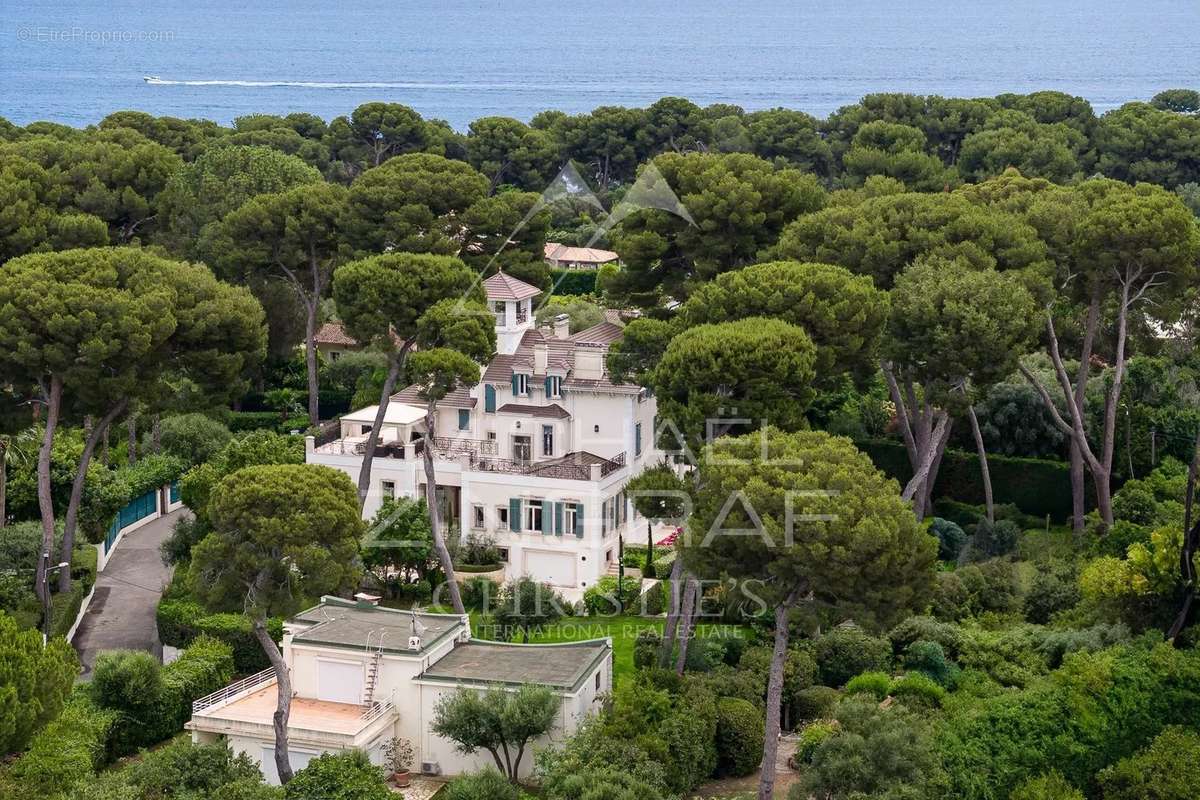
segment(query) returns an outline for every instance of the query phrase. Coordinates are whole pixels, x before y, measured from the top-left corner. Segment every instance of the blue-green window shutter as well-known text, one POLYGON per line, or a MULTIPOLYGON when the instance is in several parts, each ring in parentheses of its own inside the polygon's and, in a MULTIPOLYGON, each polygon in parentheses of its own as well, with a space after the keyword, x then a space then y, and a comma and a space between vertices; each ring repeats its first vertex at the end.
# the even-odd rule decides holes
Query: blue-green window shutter
POLYGON ((548 399, 552 396, 552 382, 550 377, 545 377, 544 384, 545 394, 548 399))
POLYGON ((509 504, 509 527, 512 532, 521 532, 521 500, 518 498, 511 498, 509 504))
POLYGON ((584 508, 582 504, 576 502, 575 507, 576 514, 575 519, 575 528, 574 533, 576 537, 581 538, 583 537, 584 508))
POLYGON ((512 391, 514 396, 518 396, 518 390, 517 373, 514 371, 512 374, 512 391))
POLYGON ((640 456, 642 449, 642 427, 640 422, 635 425, 635 457, 640 456))
POLYGON ((564 532, 563 528, 564 524, 564 504, 560 502, 554 504, 554 531, 556 535, 561 536, 564 532))
POLYGON ((463 409, 458 410, 458 426, 459 430, 468 430, 470 425, 470 414, 469 410, 463 409))
POLYGON ((495 412, 497 403, 496 400, 496 390, 494 385, 490 384, 485 384, 485 412, 495 412))
POLYGON ((539 531, 544 534, 548 532, 552 533, 550 526, 552 523, 551 516, 552 512, 551 503, 542 500, 542 513, 539 520, 539 531))

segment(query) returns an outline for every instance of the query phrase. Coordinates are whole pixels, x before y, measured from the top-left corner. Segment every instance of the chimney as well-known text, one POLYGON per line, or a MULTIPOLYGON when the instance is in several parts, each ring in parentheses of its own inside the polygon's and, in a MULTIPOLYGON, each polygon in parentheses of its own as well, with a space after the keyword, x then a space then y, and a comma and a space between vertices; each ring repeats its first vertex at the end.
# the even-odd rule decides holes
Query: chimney
POLYGON ((544 342, 539 342, 534 345, 534 374, 545 374, 548 366, 548 345, 544 342))
POLYGON ((574 363, 573 377, 582 380, 600 380, 603 376, 604 350, 581 347, 576 347, 574 363))
POLYGON ((566 313, 557 315, 554 319, 553 324, 554 337, 557 339, 568 339, 570 334, 569 331, 569 317, 566 313))

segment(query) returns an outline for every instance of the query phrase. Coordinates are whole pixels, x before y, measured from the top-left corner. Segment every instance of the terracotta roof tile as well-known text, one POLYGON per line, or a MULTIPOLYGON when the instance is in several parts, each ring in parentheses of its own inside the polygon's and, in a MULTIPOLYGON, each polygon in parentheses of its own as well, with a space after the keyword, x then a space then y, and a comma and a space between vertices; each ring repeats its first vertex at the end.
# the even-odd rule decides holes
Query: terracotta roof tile
POLYGON ((499 271, 494 275, 484 280, 483 283, 488 300, 522 300, 533 297, 541 293, 540 289, 499 271))

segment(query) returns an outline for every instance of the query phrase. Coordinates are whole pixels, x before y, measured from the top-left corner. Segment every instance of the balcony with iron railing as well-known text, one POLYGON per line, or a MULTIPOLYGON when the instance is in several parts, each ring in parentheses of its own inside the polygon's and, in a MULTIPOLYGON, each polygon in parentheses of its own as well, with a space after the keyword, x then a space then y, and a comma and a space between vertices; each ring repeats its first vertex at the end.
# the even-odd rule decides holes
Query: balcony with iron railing
MULTIPOLYGON (((479 472, 501 473, 583 481, 602 479, 625 466, 627 455, 623 452, 610 459, 603 459, 584 453, 574 453, 558 458, 538 461, 499 458, 499 441, 452 438, 448 437, 434 437, 434 457, 442 461, 460 461, 466 469, 479 472)), ((375 457, 410 461, 422 459, 424 449, 424 439, 408 442, 381 442, 377 445, 375 457)), ((315 453, 330 455, 363 456, 367 446, 363 436, 348 439, 340 439, 316 446, 315 453)))

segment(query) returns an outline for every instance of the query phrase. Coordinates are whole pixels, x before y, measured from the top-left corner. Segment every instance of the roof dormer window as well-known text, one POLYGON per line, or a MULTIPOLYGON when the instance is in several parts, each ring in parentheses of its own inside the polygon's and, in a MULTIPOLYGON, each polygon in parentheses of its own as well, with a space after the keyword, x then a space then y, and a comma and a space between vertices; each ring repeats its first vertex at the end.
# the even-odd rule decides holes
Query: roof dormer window
POLYGON ((529 378, 528 374, 514 372, 512 378, 512 386, 514 396, 525 397, 529 395, 529 378))

